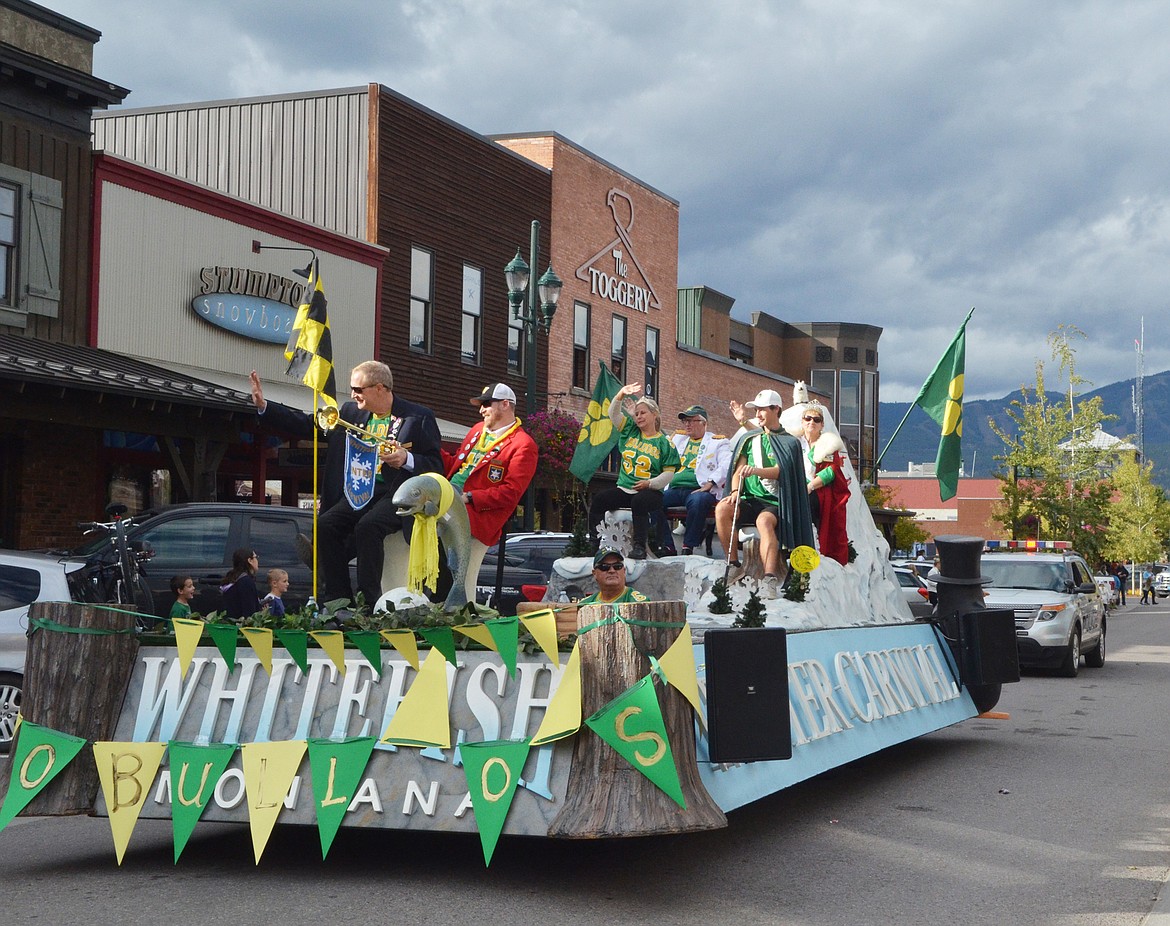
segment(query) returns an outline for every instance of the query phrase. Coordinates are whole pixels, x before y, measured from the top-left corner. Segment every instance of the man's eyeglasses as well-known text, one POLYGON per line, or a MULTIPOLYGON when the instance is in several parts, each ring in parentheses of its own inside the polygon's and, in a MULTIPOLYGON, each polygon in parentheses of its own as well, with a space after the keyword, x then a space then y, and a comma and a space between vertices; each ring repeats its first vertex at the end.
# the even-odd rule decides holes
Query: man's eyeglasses
POLYGON ((813 416, 804 416, 803 420, 808 422, 823 423, 824 418, 813 416))
POLYGON ((352 395, 361 396, 367 390, 376 388, 382 384, 375 383, 364 386, 351 386, 350 391, 352 395))
POLYGON ((603 572, 624 570, 624 563, 603 563, 596 566, 595 569, 603 572))

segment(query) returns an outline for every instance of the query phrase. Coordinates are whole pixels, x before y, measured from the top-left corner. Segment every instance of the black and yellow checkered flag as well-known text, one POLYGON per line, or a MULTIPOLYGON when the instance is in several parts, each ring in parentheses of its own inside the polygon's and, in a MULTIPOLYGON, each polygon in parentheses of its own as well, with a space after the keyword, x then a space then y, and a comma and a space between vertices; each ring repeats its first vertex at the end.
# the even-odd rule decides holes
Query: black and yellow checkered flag
POLYGON ((326 404, 336 406, 336 389, 331 338, 327 313, 327 303, 321 281, 318 262, 314 257, 303 303, 299 306, 285 354, 289 361, 287 375, 300 381, 322 395, 326 404))

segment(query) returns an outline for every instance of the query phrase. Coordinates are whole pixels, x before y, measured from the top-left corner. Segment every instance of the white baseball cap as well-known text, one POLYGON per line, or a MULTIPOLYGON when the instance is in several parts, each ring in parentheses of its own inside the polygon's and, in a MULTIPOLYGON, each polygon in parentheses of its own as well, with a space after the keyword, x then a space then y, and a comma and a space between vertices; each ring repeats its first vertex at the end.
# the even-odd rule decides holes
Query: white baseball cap
POLYGON ((508 400, 515 404, 518 399, 513 389, 504 383, 492 383, 485 386, 481 394, 475 397, 470 400, 471 404, 476 405, 480 405, 487 404, 496 400, 508 400))
POLYGON ((770 389, 765 389, 760 391, 752 401, 746 404, 759 408, 774 406, 782 408, 783 404, 781 397, 777 391, 770 389))

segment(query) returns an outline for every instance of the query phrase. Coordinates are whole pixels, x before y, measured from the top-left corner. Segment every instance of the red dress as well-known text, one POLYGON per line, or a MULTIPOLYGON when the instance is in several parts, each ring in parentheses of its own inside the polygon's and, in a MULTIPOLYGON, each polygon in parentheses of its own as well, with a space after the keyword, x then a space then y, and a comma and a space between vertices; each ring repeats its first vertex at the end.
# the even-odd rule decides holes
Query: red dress
MULTIPOLYGON (((850 492, 848 481, 842 469, 843 458, 840 449, 833 449, 835 435, 824 435, 809 449, 809 456, 813 463, 815 474, 819 474, 826 470, 832 470, 832 480, 816 491, 819 504, 819 522, 817 526, 819 544, 821 553, 834 559, 842 565, 847 565, 849 560, 848 540, 846 527, 847 517, 846 510, 850 492)), ((839 437, 834 443, 840 445, 839 437)))

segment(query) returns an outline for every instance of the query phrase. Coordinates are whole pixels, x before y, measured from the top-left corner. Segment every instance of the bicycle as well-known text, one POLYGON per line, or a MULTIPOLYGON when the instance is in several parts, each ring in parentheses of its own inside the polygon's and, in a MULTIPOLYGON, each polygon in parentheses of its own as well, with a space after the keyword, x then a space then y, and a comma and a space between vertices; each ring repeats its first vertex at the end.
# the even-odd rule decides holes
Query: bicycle
POLYGON ((104 510, 113 520, 109 522, 79 522, 77 526, 87 534, 102 530, 109 536, 114 555, 113 562, 99 562, 93 577, 100 599, 109 603, 129 606, 141 613, 135 624, 139 631, 151 629, 155 623, 153 595, 144 577, 143 565, 152 555, 147 549, 134 550, 127 538, 127 530, 136 524, 133 520, 125 517, 128 507, 121 504, 111 504, 104 510))

